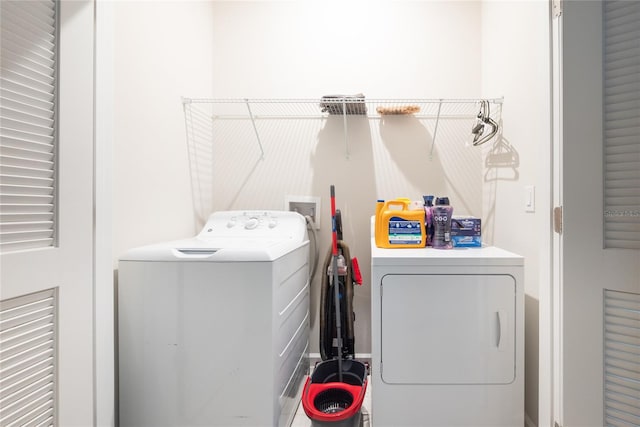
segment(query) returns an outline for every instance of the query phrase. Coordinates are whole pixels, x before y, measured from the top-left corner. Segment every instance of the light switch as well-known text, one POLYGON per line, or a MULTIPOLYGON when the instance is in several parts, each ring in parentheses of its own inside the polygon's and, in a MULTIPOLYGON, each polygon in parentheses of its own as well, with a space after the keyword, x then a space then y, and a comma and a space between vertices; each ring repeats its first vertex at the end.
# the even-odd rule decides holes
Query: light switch
POLYGON ((535 212, 535 186, 525 186, 524 189, 524 202, 525 212, 535 212))

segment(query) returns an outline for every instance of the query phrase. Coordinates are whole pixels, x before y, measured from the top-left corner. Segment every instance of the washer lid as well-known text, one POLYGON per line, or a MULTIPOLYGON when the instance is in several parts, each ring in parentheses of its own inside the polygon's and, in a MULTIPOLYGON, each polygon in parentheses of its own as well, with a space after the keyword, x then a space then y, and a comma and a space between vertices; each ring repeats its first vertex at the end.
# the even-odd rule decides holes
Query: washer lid
POLYGON ((121 261, 197 261, 222 262, 272 261, 300 247, 308 244, 305 219, 299 213, 279 211, 224 211, 212 214, 200 233, 194 238, 163 243, 131 249, 120 258, 121 261))
POLYGON ((298 248, 308 244, 308 239, 274 239, 224 238, 203 240, 199 238, 182 240, 135 248, 128 251, 119 259, 123 261, 193 261, 226 262, 272 261, 298 248))

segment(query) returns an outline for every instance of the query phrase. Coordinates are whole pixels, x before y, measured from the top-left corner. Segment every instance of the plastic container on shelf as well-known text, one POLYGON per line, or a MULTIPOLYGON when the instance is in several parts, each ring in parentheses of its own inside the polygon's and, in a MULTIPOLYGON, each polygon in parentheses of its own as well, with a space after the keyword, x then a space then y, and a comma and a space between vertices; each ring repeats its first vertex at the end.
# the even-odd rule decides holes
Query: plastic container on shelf
POLYGON ((433 247, 439 249, 449 249, 453 247, 451 237, 451 221, 454 207, 450 206, 448 197, 438 197, 432 211, 433 213, 432 219, 434 226, 434 234, 432 244, 433 247))
POLYGON ((412 248, 425 247, 426 243, 425 214, 424 209, 411 209, 411 201, 408 199, 397 199, 387 201, 382 204, 379 200, 376 207, 375 234, 376 246, 383 248, 412 248))

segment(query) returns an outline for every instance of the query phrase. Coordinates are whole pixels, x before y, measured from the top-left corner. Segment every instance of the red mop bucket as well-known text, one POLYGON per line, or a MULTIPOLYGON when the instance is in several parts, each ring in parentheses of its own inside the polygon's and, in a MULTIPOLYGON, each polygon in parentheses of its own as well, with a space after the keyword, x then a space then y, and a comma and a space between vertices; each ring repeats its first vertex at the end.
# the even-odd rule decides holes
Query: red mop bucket
POLYGON ((303 409, 312 422, 312 426, 355 427, 362 424, 362 414, 361 410, 367 386, 367 368, 364 363, 354 360, 342 360, 342 382, 338 378, 338 360, 328 360, 317 364, 312 375, 307 380, 303 389, 302 400, 303 409))

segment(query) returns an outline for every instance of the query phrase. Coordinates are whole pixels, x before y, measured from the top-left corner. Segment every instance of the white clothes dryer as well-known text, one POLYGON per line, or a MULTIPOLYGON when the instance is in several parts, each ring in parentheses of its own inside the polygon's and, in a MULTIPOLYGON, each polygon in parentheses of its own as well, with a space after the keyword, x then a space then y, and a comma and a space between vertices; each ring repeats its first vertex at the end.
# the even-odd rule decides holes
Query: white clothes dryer
POLYGON ((264 211, 225 211, 212 214, 200 233, 194 238, 138 248, 129 251, 119 260, 118 285, 119 426, 289 426, 295 414, 308 366, 309 307, 309 241, 304 217, 294 212, 264 211))
POLYGON ((373 237, 371 241, 372 265, 372 325, 371 418, 373 427, 420 426, 514 427, 524 425, 524 318, 523 257, 495 247, 471 248, 445 250, 430 248, 408 249, 377 249, 373 237))

